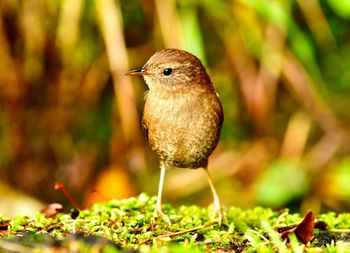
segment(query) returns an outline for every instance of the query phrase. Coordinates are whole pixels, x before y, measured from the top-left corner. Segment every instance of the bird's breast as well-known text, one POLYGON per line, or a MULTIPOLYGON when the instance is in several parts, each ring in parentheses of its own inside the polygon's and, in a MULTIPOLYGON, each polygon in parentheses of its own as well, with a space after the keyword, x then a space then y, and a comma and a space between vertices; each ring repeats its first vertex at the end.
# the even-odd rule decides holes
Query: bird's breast
POLYGON ((148 132, 148 138, 150 146, 153 150, 160 158, 164 162, 171 166, 194 168, 206 166, 208 157, 216 147, 219 137, 222 121, 222 111, 220 102, 215 93, 216 92, 188 92, 184 94, 161 94, 150 91, 146 99, 144 111, 143 120, 148 132))

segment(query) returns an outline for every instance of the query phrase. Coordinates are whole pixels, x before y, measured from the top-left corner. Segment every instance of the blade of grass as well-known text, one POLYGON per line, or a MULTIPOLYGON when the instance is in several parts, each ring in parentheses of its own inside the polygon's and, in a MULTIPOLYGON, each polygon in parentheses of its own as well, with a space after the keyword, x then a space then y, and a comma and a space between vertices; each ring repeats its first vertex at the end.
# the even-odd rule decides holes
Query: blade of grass
MULTIPOLYGON (((145 158, 141 148, 141 136, 139 128, 139 119, 136 107, 136 101, 130 77, 123 76, 128 69, 128 57, 124 40, 123 31, 123 25, 119 3, 119 1, 105 0, 96 0, 95 3, 97 11, 98 20, 102 33, 106 48, 109 65, 112 75, 114 85, 114 89, 117 102, 117 106, 124 136, 125 145, 130 148, 130 154, 128 158, 129 163, 131 163, 131 167, 140 169, 145 167, 145 158)), ((113 156, 115 160, 118 156, 117 155, 113 156)), ((118 129, 115 125, 112 129, 118 129)))

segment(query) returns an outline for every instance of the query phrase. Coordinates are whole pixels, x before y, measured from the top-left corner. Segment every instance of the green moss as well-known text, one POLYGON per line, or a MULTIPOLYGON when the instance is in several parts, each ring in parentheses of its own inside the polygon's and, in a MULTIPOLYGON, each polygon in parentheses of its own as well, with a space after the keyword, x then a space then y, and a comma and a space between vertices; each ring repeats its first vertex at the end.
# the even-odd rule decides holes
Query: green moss
POLYGON ((193 205, 174 208, 168 204, 164 205, 164 210, 170 217, 172 225, 153 215, 156 201, 156 197, 150 197, 145 194, 140 194, 139 196, 122 200, 115 200, 101 204, 96 204, 86 210, 81 210, 77 218, 72 218, 71 214, 58 214, 56 218, 45 218, 43 214, 37 213, 30 217, 17 217, 9 221, 2 217, 0 221, 4 224, 8 222, 7 232, 1 234, 0 248, 8 249, 9 244, 16 247, 35 248, 39 252, 50 247, 62 247, 69 250, 77 248, 82 252, 89 252, 96 249, 102 252, 171 252, 318 252, 348 252, 350 249, 347 230, 350 226, 350 214, 339 214, 331 213, 319 215, 318 220, 327 223, 327 229, 314 229, 316 239, 306 245, 299 242, 295 236, 291 235, 289 243, 283 242, 276 228, 294 225, 302 221, 302 216, 298 214, 289 214, 288 210, 277 212, 267 208, 258 207, 246 210, 234 207, 225 208, 225 220, 221 226, 212 218, 213 207, 203 208, 193 205), (336 229, 342 229, 338 235, 336 229))

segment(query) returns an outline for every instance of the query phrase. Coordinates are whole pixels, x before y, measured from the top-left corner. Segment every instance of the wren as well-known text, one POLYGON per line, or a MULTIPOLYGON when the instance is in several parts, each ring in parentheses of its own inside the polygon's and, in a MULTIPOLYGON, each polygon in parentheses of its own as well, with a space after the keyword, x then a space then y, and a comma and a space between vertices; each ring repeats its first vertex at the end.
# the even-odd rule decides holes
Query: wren
POLYGON ((217 146, 223 121, 223 112, 221 102, 203 65, 197 57, 185 51, 176 49, 165 49, 154 53, 142 68, 127 72, 126 75, 142 75, 149 89, 146 95, 142 122, 142 126, 151 148, 159 157, 161 170, 155 214, 161 215, 169 224, 171 219, 162 211, 162 192, 166 168, 188 168, 192 169, 203 168, 206 174, 214 199, 215 214, 221 223, 223 216, 220 200, 207 168, 208 158, 217 146))

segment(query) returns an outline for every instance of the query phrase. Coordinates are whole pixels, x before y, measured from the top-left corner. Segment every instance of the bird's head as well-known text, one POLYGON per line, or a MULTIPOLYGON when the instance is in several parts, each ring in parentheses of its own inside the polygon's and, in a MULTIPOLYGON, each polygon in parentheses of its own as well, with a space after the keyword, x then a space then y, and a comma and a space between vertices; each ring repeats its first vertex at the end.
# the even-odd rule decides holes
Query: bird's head
POLYGON ((211 81, 204 67, 199 59, 193 55, 185 51, 176 49, 165 49, 154 53, 142 68, 130 71, 125 74, 130 75, 142 75, 150 90, 157 89, 175 90, 179 87, 187 87, 193 85, 198 85, 211 86, 211 81))

